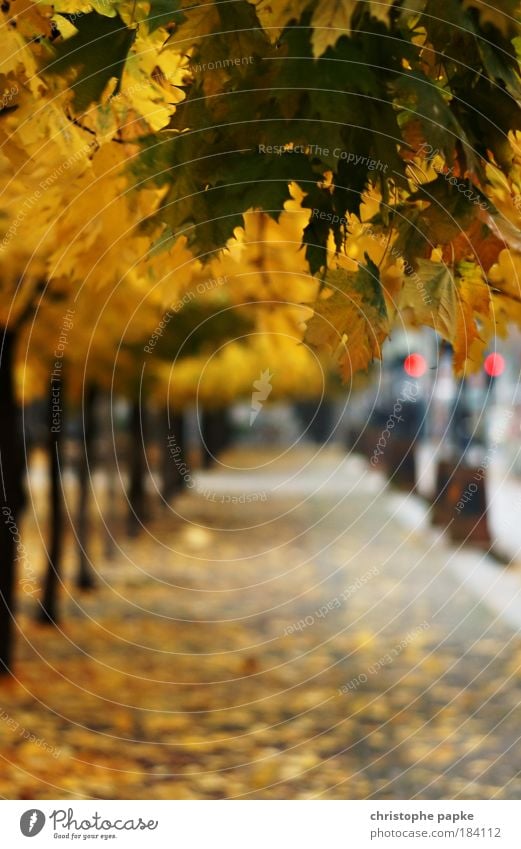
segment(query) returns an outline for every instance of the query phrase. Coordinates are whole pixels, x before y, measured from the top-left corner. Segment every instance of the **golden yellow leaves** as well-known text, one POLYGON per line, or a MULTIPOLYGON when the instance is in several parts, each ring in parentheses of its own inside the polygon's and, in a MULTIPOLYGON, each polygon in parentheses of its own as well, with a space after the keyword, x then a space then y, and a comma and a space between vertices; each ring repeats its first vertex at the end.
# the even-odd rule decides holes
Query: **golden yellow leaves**
POLYGON ((351 19, 357 5, 357 0, 318 0, 311 22, 313 29, 312 42, 314 57, 319 57, 330 47, 334 46, 342 35, 349 35, 351 30, 351 19))
POLYGON ((184 19, 167 41, 168 47, 175 50, 180 54, 187 54, 193 46, 215 31, 219 31, 220 19, 218 5, 214 3, 193 4, 186 1, 183 10, 184 19))
POLYGON ((126 61, 119 90, 112 89, 107 95, 104 104, 92 113, 90 122, 98 135, 113 137, 119 130, 127 140, 136 138, 151 131, 156 132, 166 127, 178 103, 184 99, 184 92, 178 87, 182 84, 186 59, 177 52, 162 50, 165 35, 159 29, 151 33, 138 32, 133 48, 126 61))
MULTIPOLYGON (((312 36, 312 44, 314 56, 319 58, 330 47, 334 47, 341 35, 350 35, 352 16, 359 5, 358 0, 320 0, 311 4, 306 0, 249 0, 255 7, 257 16, 272 43, 276 42, 285 28, 293 22, 298 21, 306 7, 314 9, 311 24, 314 29, 312 36)), ((364 8, 368 6, 370 15, 388 25, 393 0, 382 0, 378 2, 370 0, 363 4, 364 8)))
POLYGON ((495 326, 501 336, 506 337, 510 323, 521 324, 521 253, 505 250, 500 253, 497 264, 490 269, 489 278, 492 288, 492 309, 495 326))
MULTIPOLYGON (((329 47, 333 47, 341 36, 351 34, 351 21, 358 5, 357 0, 319 0, 315 8, 311 22, 313 29, 312 42, 314 57, 319 57, 324 54, 329 47)), ((383 2, 369 2, 369 10, 371 15, 387 25, 394 0, 383 0, 383 2)))
MULTIPOLYGON (((379 244, 372 252, 374 258, 378 257, 381 267, 380 271, 365 252, 366 267, 361 265, 357 273, 352 268, 354 260, 338 261, 338 270, 328 274, 326 278, 327 287, 315 305, 315 314, 308 324, 305 341, 320 350, 327 350, 340 367, 344 380, 349 380, 356 371, 367 369, 373 360, 381 357, 381 348, 397 316, 409 326, 430 326, 453 346, 455 371, 459 374, 479 368, 494 327, 491 318, 492 299, 490 287, 481 269, 474 261, 460 261, 454 271, 444 263, 421 259, 416 270, 409 266, 406 274, 403 260, 396 258, 379 244)), ((504 266, 510 254, 505 251, 502 270, 495 270, 495 279, 500 280, 505 273, 504 266)), ((356 238, 349 243, 348 254, 357 255, 356 238)), ((361 230, 359 236, 361 246, 367 245, 368 234, 361 230)), ((496 311, 495 320, 500 319, 500 313, 496 311)))
POLYGON ((500 254, 498 258, 498 262, 492 267, 489 273, 489 279, 494 288, 503 294, 514 299, 521 299, 521 256, 519 253, 510 251, 505 249, 500 254))
MULTIPOLYGON (((316 298, 318 283, 309 273, 301 245, 301 232, 308 214, 290 201, 278 222, 263 213, 252 211, 245 216, 245 225, 226 249, 202 270, 197 263, 182 262, 179 242, 177 250, 181 271, 192 272, 192 279, 185 279, 178 304, 189 303, 192 308, 201 308, 201 321, 206 316, 207 344, 199 354, 188 356, 184 350, 175 362, 152 364, 157 380, 157 393, 162 394, 168 388, 169 403, 181 407, 196 400, 203 404, 227 403, 242 397, 250 397, 252 384, 266 368, 275 375, 272 398, 299 397, 323 392, 324 370, 319 358, 302 341, 306 321, 312 312, 308 306, 316 298), (225 314, 250 323, 235 332, 230 339, 217 345, 212 341, 216 326, 225 314)), ((183 312, 172 317, 172 327, 183 322, 183 312)), ((178 280, 179 274, 173 270, 173 282, 178 280)))
POLYGON ((479 267, 474 263, 467 263, 463 262, 458 265, 456 323, 454 337, 452 341, 454 353, 454 369, 457 374, 475 371, 481 367, 486 347, 493 330, 490 320, 491 306, 492 301, 490 289, 479 267))
POLYGON ((482 27, 490 24, 500 31, 505 38, 511 37, 517 33, 517 27, 519 19, 519 6, 514 2, 506 3, 505 6, 510 4, 512 13, 518 15, 518 21, 504 9, 499 8, 499 4, 490 3, 485 0, 463 0, 463 9, 477 9, 482 27))
POLYGON ((389 24, 391 11, 395 0, 369 0, 369 4, 370 12, 373 17, 387 25, 389 24))
POLYGON ((410 323, 414 324, 431 326, 447 340, 452 341, 455 334, 457 302, 456 287, 454 277, 451 271, 445 264, 423 260, 419 262, 417 273, 406 277, 400 299, 401 310, 410 323))
POLYGON ((307 4, 306 2, 297 2, 297 0, 248 0, 254 5, 257 16, 272 43, 276 43, 282 32, 290 22, 299 18, 301 13, 307 4))
POLYGON ((212 274, 216 276, 225 275, 230 279, 229 287, 233 302, 252 302, 269 301, 284 304, 310 303, 315 299, 318 285, 316 279, 310 275, 304 253, 301 248, 302 231, 308 216, 290 201, 277 222, 267 214, 252 210, 245 215, 245 227, 237 231, 236 238, 229 243, 227 250, 211 264, 212 274))
POLYGON ((339 363, 344 381, 350 379, 356 372, 367 368, 374 359, 381 357, 381 347, 390 330, 387 310, 378 272, 376 267, 368 258, 368 267, 361 267, 355 274, 339 270, 328 274, 326 283, 329 291, 324 291, 315 306, 315 314, 308 324, 305 340, 308 344, 319 349, 327 348, 339 363))
POLYGON ((38 74, 38 65, 35 55, 20 33, 3 23, 0 27, 0 74, 8 75, 13 74, 20 86, 24 85, 35 94, 42 84, 38 74))
POLYGON ((10 0, 9 7, 9 18, 16 22, 16 29, 21 35, 29 40, 37 39, 43 36, 47 37, 51 36, 53 29, 51 18, 53 11, 52 6, 34 2, 34 0, 10 0))
POLYGON ((454 354, 454 369, 457 374, 472 372, 480 367, 486 346, 493 330, 491 322, 491 291, 482 271, 476 263, 471 261, 458 262, 455 272, 444 263, 423 260, 418 263, 418 270, 404 277, 403 288, 399 297, 399 307, 402 318, 413 326, 429 326, 452 345, 454 354))
POLYGON ((94 9, 101 14, 107 14, 110 9, 110 4, 109 0, 101 0, 101 2, 97 2, 97 0, 55 0, 54 9, 56 13, 66 13, 80 15, 89 13, 94 9), (105 8, 98 8, 101 6, 105 8))
POLYGON ((409 324, 430 326, 453 346, 455 371, 458 375, 479 368, 490 332, 490 291, 481 271, 475 263, 463 262, 458 264, 457 274, 443 263, 424 260, 419 263, 418 271, 406 277, 400 300, 401 313, 409 324))

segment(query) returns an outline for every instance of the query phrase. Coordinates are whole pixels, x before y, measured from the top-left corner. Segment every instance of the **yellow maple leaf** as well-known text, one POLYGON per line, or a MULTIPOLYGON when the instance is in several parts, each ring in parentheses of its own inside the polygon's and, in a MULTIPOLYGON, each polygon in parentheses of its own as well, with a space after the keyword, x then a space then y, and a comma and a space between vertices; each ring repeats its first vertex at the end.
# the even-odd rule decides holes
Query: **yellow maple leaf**
POLYGON ((511 37, 517 33, 519 21, 517 21, 506 12, 496 6, 499 4, 490 3, 486 0, 463 0, 463 9, 477 9, 479 14, 481 26, 492 25, 502 33, 506 38, 511 37))
POLYGON ((294 0, 248 0, 255 6, 255 10, 260 23, 265 30, 271 42, 274 43, 278 40, 281 34, 288 24, 293 20, 298 20, 303 10, 307 4, 307 0, 298 2, 294 0))
POLYGON ((389 26, 390 22, 390 14, 395 0, 370 0, 369 4, 371 16, 381 21, 386 25, 389 26))
POLYGON ((406 276, 400 298, 400 310, 411 324, 419 326, 423 325, 430 326, 444 338, 450 342, 454 339, 456 327, 457 296, 454 276, 449 268, 444 264, 421 259, 418 263, 418 271, 406 276))
POLYGON ((218 6, 214 3, 203 3, 182 8, 184 19, 165 43, 169 48, 184 54, 194 45, 205 39, 210 33, 219 31, 220 20, 218 6))
POLYGON ((375 265, 366 257, 367 266, 361 266, 355 274, 339 270, 330 272, 327 277, 328 291, 324 292, 315 305, 315 313, 308 323, 304 341, 314 348, 329 350, 333 357, 340 365, 343 378, 346 382, 358 371, 366 369, 375 358, 381 358, 381 347, 389 332, 389 320, 378 272, 375 265))
POLYGON ((316 58, 324 54, 328 47, 333 47, 341 36, 351 34, 351 21, 358 0, 319 0, 312 17, 311 24, 313 28, 312 41, 313 54, 316 58))
POLYGON ((490 322, 491 298, 490 290, 478 265, 470 262, 460 263, 457 281, 457 304, 455 333, 453 342, 454 360, 454 371, 458 374, 476 371, 481 367, 486 347, 492 331, 492 326, 490 322))

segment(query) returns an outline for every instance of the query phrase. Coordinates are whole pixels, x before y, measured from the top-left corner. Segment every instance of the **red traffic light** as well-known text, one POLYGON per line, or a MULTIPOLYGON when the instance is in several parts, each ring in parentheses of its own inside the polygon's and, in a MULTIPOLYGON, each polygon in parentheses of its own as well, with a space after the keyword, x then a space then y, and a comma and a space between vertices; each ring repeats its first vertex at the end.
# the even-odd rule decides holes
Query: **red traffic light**
POLYGON ((485 360, 484 367, 487 374, 491 377, 499 377, 505 370, 505 365, 506 365, 504 357, 500 354, 496 353, 490 353, 485 360))
POLYGON ((425 358, 420 354, 414 353, 406 357, 404 364, 404 370, 410 377, 419 378, 425 374, 427 370, 427 363, 425 358))

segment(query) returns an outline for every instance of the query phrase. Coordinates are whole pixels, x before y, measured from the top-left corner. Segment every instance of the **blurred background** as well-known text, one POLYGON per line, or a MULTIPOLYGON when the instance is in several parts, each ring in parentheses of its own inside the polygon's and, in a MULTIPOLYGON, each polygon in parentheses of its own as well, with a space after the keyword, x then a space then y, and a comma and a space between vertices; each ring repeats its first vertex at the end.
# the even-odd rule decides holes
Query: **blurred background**
MULTIPOLYGON (((464 380, 453 377, 451 348, 431 330, 396 329, 381 361, 346 387, 307 346, 281 347, 279 337, 246 331, 247 341, 225 340, 240 320, 216 326, 210 351, 194 343, 188 356, 177 359, 176 404, 170 404, 171 382, 150 378, 148 353, 132 343, 126 352, 140 378, 127 385, 115 367, 109 377, 85 362, 80 395, 73 389, 78 373, 57 366, 49 397, 24 404, 19 413, 24 455, 23 516, 19 526, 4 510, 4 522, 16 545, 18 613, 10 640, 12 675, 2 678, 2 794, 8 798, 453 798, 510 797, 519 790, 516 710, 520 692, 518 631, 521 626, 520 403, 517 381, 521 339, 517 334, 486 355, 482 368, 464 380), (215 355, 215 337, 225 339, 215 355)), ((162 353, 180 349, 179 327, 166 324, 153 345, 160 375, 162 353)), ((202 319, 199 306, 181 330, 187 339, 202 319)), ((60 330, 71 361, 75 337, 60 330)))

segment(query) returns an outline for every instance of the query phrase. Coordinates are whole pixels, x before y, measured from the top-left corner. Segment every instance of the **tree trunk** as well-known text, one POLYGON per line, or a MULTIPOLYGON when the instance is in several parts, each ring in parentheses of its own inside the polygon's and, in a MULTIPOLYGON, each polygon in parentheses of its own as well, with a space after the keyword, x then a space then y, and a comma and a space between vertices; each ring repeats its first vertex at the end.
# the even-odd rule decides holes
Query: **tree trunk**
POLYGON ((76 528, 76 534, 78 546, 78 569, 76 577, 76 585, 81 589, 91 589, 96 585, 87 550, 89 534, 89 514, 90 470, 93 460, 92 450, 94 441, 96 437, 96 409, 97 391, 95 386, 91 384, 86 389, 82 421, 82 442, 78 464, 78 506, 76 528))
POLYGON ((118 516, 117 506, 119 502, 120 490, 118 485, 119 479, 116 468, 116 461, 112 453, 108 459, 106 470, 106 502, 107 506, 104 512, 103 521, 105 530, 104 539, 104 558, 111 561, 115 558, 117 549, 115 538, 118 516))
POLYGON ((202 454, 202 467, 206 469, 211 468, 220 452, 224 450, 229 444, 231 435, 228 417, 226 408, 218 410, 203 410, 201 417, 201 430, 202 442, 201 446, 202 454))
POLYGON ((104 394, 99 399, 97 406, 98 414, 98 451, 97 455, 100 466, 105 475, 105 495, 100 515, 103 527, 103 555, 105 560, 113 560, 116 552, 116 546, 114 536, 117 532, 116 527, 118 514, 117 507, 120 494, 116 455, 118 440, 117 424, 112 417, 111 397, 104 394))
POLYGON ((64 511, 61 476, 62 472, 61 463, 61 455, 63 420, 63 411, 61 407, 63 399, 63 385, 61 377, 59 383, 51 383, 49 399, 49 439, 48 443, 49 459, 49 474, 50 498, 48 562, 39 617, 42 622, 48 624, 55 624, 58 620, 58 593, 62 560, 64 536, 64 511))
POLYGON ((183 413, 170 415, 168 431, 164 443, 163 475, 162 484, 162 497, 166 503, 185 486, 185 478, 188 473, 186 462, 185 422, 183 413))
POLYGON ((2 508, 2 515, 0 523, 0 675, 8 674, 12 668, 15 603, 15 552, 20 542, 18 526, 19 517, 24 502, 23 481, 23 455, 19 437, 18 414, 15 397, 13 376, 16 335, 13 331, 5 330, 0 340, 0 396, 2 407, 0 418, 0 501, 2 508))
POLYGON ((130 476, 128 496, 129 507, 128 520, 128 535, 133 537, 138 535, 142 523, 147 519, 145 485, 146 463, 146 455, 145 412, 138 399, 132 403, 129 432, 130 439, 129 454, 129 472, 130 476))
POLYGON ((116 505, 120 492, 116 484, 116 472, 113 466, 107 469, 106 497, 107 495, 107 509, 104 515, 104 526, 105 530, 104 539, 104 557, 106 560, 113 561, 116 555, 117 550, 114 535, 116 531, 117 513, 116 505))

